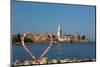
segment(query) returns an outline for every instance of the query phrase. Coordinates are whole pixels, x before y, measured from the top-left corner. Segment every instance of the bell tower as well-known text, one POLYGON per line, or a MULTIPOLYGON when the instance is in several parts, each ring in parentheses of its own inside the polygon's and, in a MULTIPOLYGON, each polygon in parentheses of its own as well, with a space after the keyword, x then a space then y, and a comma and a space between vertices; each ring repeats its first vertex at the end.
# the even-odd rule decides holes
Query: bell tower
POLYGON ((57 28, 57 37, 61 37, 61 32, 60 23, 57 28))

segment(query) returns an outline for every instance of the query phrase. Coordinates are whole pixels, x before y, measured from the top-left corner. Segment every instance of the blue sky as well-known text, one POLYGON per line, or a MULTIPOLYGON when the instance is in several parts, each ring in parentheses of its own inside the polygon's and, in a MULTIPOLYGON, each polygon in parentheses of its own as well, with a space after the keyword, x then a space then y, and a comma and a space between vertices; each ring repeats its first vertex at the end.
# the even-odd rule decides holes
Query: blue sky
POLYGON ((95 40, 95 6, 85 6, 77 5, 73 5, 65 4, 67 5, 61 4, 54 4, 42 3, 26 2, 13 2, 12 5, 12 34, 23 33, 31 31, 32 32, 40 32, 49 31, 54 34, 56 34, 57 26, 59 24, 61 24, 62 33, 65 34, 75 34, 77 32, 79 34, 85 35, 92 40, 95 40))

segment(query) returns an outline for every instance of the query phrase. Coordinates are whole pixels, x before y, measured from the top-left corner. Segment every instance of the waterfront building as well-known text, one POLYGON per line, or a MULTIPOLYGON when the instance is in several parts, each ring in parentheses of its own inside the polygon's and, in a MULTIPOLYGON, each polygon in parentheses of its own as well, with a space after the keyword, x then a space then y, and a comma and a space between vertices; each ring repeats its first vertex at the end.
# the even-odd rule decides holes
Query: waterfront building
POLYGON ((61 42, 87 42, 89 40, 87 40, 85 35, 81 35, 77 34, 77 31, 74 35, 66 34, 68 35, 64 34, 66 35, 62 35, 62 32, 60 24, 59 24, 57 28, 57 33, 56 37, 57 35, 57 40, 61 42))
MULTIPOLYGON (((89 41, 85 35, 81 35, 76 33, 74 34, 67 34, 63 35, 62 32, 60 23, 57 27, 57 30, 56 35, 50 34, 52 35, 53 43, 57 43, 57 41, 62 42, 85 42, 89 41)), ((27 42, 31 43, 36 42, 36 43, 40 43, 47 42, 47 43, 50 42, 51 37, 49 36, 48 35, 48 34, 44 32, 45 33, 40 33, 28 32, 26 36, 25 35, 25 39, 24 39, 27 44, 27 42)), ((22 38, 23 34, 22 36, 21 34, 19 38, 19 35, 13 35, 12 38, 12 42, 15 43, 20 43, 20 38, 22 38)))
POLYGON ((62 32, 60 24, 59 24, 57 28, 57 37, 58 41, 63 42, 68 42, 69 41, 70 43, 71 39, 71 36, 67 35, 69 36, 65 35, 62 35, 62 32))

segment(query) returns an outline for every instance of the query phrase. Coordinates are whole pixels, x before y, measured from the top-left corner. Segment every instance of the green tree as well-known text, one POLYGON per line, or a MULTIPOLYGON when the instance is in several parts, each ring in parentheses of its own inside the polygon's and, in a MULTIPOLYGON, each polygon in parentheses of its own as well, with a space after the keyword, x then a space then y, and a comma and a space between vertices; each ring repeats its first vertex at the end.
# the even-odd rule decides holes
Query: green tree
POLYGON ((84 35, 83 34, 82 39, 85 39, 87 37, 84 35))
POLYGON ((17 34, 18 42, 22 42, 21 41, 20 33, 17 34))
POLYGON ((25 38, 24 42, 31 43, 33 43, 33 40, 29 38, 25 38))

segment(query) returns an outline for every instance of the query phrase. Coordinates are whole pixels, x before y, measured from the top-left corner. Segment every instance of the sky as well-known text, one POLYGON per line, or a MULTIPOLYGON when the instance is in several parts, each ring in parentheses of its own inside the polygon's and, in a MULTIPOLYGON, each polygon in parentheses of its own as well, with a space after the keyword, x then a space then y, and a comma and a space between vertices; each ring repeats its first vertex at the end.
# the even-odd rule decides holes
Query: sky
POLYGON ((82 35, 86 35, 89 39, 94 41, 95 39, 95 25, 96 21, 95 16, 95 6, 89 6, 83 5, 85 6, 79 5, 63 4, 54 4, 46 3, 30 2, 12 2, 11 11, 11 15, 12 34, 16 34, 20 33, 22 34, 26 32, 35 32, 39 33, 47 31, 51 32, 52 34, 56 34, 57 28, 57 27, 60 23, 61 26, 62 34, 75 34, 77 31, 77 33, 82 35))

